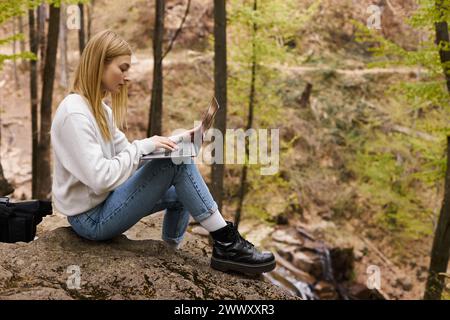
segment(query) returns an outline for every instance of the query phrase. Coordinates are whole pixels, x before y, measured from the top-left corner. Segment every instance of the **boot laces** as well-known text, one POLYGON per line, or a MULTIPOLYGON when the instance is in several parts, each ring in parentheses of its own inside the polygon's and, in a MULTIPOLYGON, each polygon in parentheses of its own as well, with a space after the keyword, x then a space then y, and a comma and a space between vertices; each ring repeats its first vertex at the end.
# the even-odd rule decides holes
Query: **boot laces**
POLYGON ((236 237, 237 237, 238 241, 244 245, 244 247, 250 249, 254 247, 254 245, 252 243, 241 236, 236 227, 233 227, 233 232, 236 237))

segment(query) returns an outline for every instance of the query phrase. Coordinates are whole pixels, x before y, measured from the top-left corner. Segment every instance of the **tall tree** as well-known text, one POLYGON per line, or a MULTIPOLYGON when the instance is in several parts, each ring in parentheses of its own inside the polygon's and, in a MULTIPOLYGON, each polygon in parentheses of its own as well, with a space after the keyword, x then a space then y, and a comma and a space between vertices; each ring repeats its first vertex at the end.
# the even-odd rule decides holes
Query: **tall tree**
MULTIPOLYGON (((214 126, 222 133, 224 145, 225 145, 225 140, 227 108, 227 57, 226 24, 226 5, 225 1, 219 0, 214 0, 214 93, 220 107, 216 115, 214 126)), ((223 194, 224 172, 225 166, 223 160, 222 163, 213 163, 211 170, 211 192, 220 210, 222 210, 223 202, 223 194)))
MULTIPOLYGON (((387 183, 381 184, 383 198, 394 198, 386 191, 392 184, 392 175, 409 177, 411 166, 419 173, 414 176, 427 186, 439 184, 443 175, 445 183, 442 206, 436 223, 430 223, 434 230, 434 239, 432 244, 430 266, 423 299, 440 299, 444 286, 444 273, 447 269, 449 259, 450 239, 450 217, 449 140, 450 132, 447 120, 440 120, 449 118, 450 86, 450 61, 448 21, 450 5, 447 0, 424 0, 419 2, 419 7, 411 16, 409 23, 416 33, 424 35, 417 49, 408 50, 370 30, 365 25, 355 22, 358 27, 358 41, 375 44, 371 49, 375 57, 384 57, 377 63, 371 63, 371 66, 421 66, 420 82, 408 80, 399 82, 389 91, 402 99, 399 110, 391 113, 402 115, 392 119, 384 119, 385 122, 404 123, 423 129, 422 135, 428 138, 407 137, 401 136, 397 138, 389 133, 388 138, 383 132, 380 136, 391 145, 400 144, 403 150, 411 149, 415 164, 409 164, 404 160, 402 172, 395 168, 395 173, 390 175, 383 164, 384 173, 377 170, 377 181, 382 174, 388 178, 387 183), (411 109, 424 111, 425 116, 420 116, 404 117, 411 109), (437 106, 437 112, 429 112, 429 106, 437 106), (443 152, 442 146, 446 142, 447 152, 443 152), (428 32, 434 26, 434 35, 428 32), (421 163, 419 169, 416 163, 421 163)), ((401 209, 407 207, 407 212, 397 212, 397 216, 405 216, 403 224, 414 222, 414 231, 418 230, 417 225, 425 225, 430 218, 420 220, 408 212, 425 211, 428 206, 421 195, 414 195, 413 191, 406 188, 399 188, 403 183, 399 178, 394 188, 401 191, 401 200, 411 198, 414 202, 414 206, 406 202, 393 202, 401 209)), ((376 171, 365 165, 361 167, 365 172, 376 171)), ((390 151, 383 146, 379 153, 384 155, 390 151)), ((365 164, 371 163, 372 157, 364 157, 365 164)), ((372 188, 371 192, 376 198, 378 191, 372 188)), ((373 156, 378 156, 373 147, 370 151, 373 156)), ((369 136, 374 136, 372 129, 369 136)), ((428 233, 428 228, 424 230, 428 233)))
MULTIPOLYGON (((32 144, 32 198, 37 198, 37 183, 38 177, 37 173, 38 157, 38 143, 39 139, 38 130, 38 78, 37 62, 35 58, 30 61, 30 72, 29 76, 30 84, 31 122, 32 133, 31 131, 32 144)), ((37 59, 38 53, 38 35, 35 14, 35 9, 32 8, 28 10, 29 32, 29 42, 30 50, 35 56, 37 59)))
POLYGON ((39 71, 41 79, 43 82, 44 65, 46 49, 46 32, 47 10, 47 4, 43 3, 38 6, 37 11, 37 37, 39 45, 39 50, 40 56, 38 60, 39 62, 39 71))
POLYGON ((446 81, 446 85, 447 91, 450 95, 450 66, 448 65, 450 61, 450 53, 449 49, 444 47, 449 45, 449 35, 448 26, 444 12, 444 10, 449 11, 449 4, 447 3, 444 8, 444 0, 436 0, 435 7, 436 5, 436 10, 440 17, 439 21, 435 22, 435 42, 439 49, 439 55, 443 73, 446 81))
POLYGON ((445 277, 444 275, 448 268, 450 245, 450 135, 447 139, 447 169, 445 177, 445 182, 444 197, 435 233, 432 247, 428 278, 427 279, 424 297, 425 300, 437 300, 441 298, 445 283, 445 277))
POLYGON ((47 48, 45 57, 44 72, 41 100, 41 108, 40 112, 41 118, 40 132, 38 152, 39 169, 38 174, 39 178, 38 182, 38 194, 39 199, 49 199, 51 196, 51 187, 50 150, 50 131, 52 115, 52 105, 53 87, 55 76, 55 70, 57 54, 59 30, 60 24, 60 8, 51 3, 50 7, 49 24, 47 38, 47 48))
MULTIPOLYGON (((17 60, 15 57, 13 60, 13 71, 14 75, 15 89, 18 90, 20 86, 19 87, 19 82, 17 70, 17 60)), ((13 17, 12 22, 13 36, 17 35, 16 34, 16 26, 17 22, 15 17, 14 19, 13 17)), ((12 51, 14 56, 16 56, 16 44, 17 42, 15 38, 14 38, 12 42, 12 51)))
MULTIPOLYGON (((264 158, 261 148, 265 141, 269 143, 266 147, 275 147, 275 142, 271 131, 267 140, 262 136, 256 136, 254 128, 275 128, 281 126, 284 120, 284 110, 279 106, 283 104, 283 82, 279 80, 280 72, 271 66, 279 64, 292 65, 298 63, 297 56, 290 43, 298 33, 314 15, 319 5, 319 1, 315 1, 303 10, 298 10, 298 1, 294 0, 276 1, 264 1, 230 0, 227 12, 227 34, 233 40, 228 50, 228 57, 233 63, 229 65, 229 71, 232 76, 227 80, 229 108, 244 120, 246 130, 243 137, 227 136, 236 141, 228 141, 227 146, 233 146, 238 142, 237 155, 238 163, 243 163, 238 186, 238 202, 235 214, 235 222, 238 226, 245 213, 265 219, 273 219, 265 208, 270 200, 267 196, 268 188, 278 188, 277 192, 294 193, 286 186, 281 186, 281 180, 274 174, 267 173, 262 167, 264 158), (249 107, 243 109, 243 104, 249 107)), ((291 199, 286 199, 286 208, 291 204, 291 199)), ((278 153, 277 149, 271 149, 272 154, 278 153)), ((227 150, 227 155, 232 155, 233 150, 227 150)))
MULTIPOLYGON (((258 27, 256 22, 253 20, 252 45, 251 70, 251 74, 249 96, 248 118, 247 121, 246 130, 253 128, 253 123, 255 104, 255 92, 256 72, 257 64, 256 43, 256 39, 258 27)), ((248 161, 247 161, 249 154, 249 140, 246 140, 245 145, 245 162, 242 169, 240 188, 239 197, 239 201, 235 216, 235 223, 238 227, 240 221, 245 197, 248 187, 247 175, 248 169, 248 161)), ((257 0, 253 0, 253 12, 256 13, 257 9, 257 0)))
POLYGON ((79 51, 81 56, 85 46, 85 31, 84 12, 84 6, 83 2, 78 4, 80 16, 80 27, 78 31, 79 47, 79 51))
POLYGON ((67 39, 66 11, 66 6, 62 2, 60 7, 61 11, 60 26, 59 40, 60 54, 60 83, 62 87, 67 88, 69 84, 68 73, 68 61, 67 50, 68 46, 67 39))
POLYGON ((92 33, 92 22, 94 11, 95 0, 91 0, 90 4, 88 4, 87 9, 87 35, 88 41, 91 37, 92 33))
POLYGON ((164 30, 164 0, 156 9, 154 36, 153 42, 154 54, 154 67, 152 91, 152 97, 150 111, 150 117, 149 121, 150 125, 147 134, 150 136, 155 134, 160 135, 162 131, 162 116, 163 86, 162 64, 165 57, 171 50, 177 38, 182 32, 184 24, 189 13, 191 2, 191 0, 188 0, 185 11, 179 26, 170 40, 166 50, 162 53, 164 30))
MULTIPOLYGON (((449 260, 450 246, 450 137, 447 137, 447 168, 445 178, 444 198, 435 232, 431 253, 431 257, 428 277, 425 289, 424 299, 429 300, 433 300, 440 299, 441 297, 445 282, 444 274, 447 270, 449 260)), ((436 43, 439 48, 439 56, 446 82, 447 91, 450 95, 450 53, 448 46, 450 43, 448 27, 444 14, 444 0, 436 0, 435 4, 437 11, 440 15, 439 21, 435 22, 436 43)), ((448 11, 448 3, 446 9, 448 11)))
POLYGON ((161 135, 162 131, 162 113, 163 91, 163 82, 162 65, 163 51, 162 53, 164 30, 165 0, 156 0, 155 13, 155 21, 153 39, 153 57, 154 61, 152 90, 150 107, 149 122, 147 133, 148 137, 155 135, 161 135))

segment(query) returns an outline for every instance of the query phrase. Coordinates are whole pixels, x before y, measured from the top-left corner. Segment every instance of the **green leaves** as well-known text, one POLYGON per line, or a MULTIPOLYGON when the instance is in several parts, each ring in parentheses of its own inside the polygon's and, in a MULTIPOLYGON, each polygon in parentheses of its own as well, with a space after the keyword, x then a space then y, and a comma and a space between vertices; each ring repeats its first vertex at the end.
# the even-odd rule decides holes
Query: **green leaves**
POLYGON ((377 220, 384 225, 405 235, 415 238, 431 232, 433 227, 431 223, 433 214, 429 200, 430 196, 436 195, 436 187, 443 182, 446 161, 445 156, 446 136, 450 134, 449 118, 450 114, 450 101, 444 72, 450 65, 443 65, 440 60, 439 50, 450 50, 450 43, 442 42, 437 45, 434 40, 435 34, 435 23, 450 20, 450 1, 418 0, 419 8, 407 22, 419 33, 426 35, 416 49, 406 49, 383 37, 379 32, 371 30, 361 23, 352 21, 357 28, 357 41, 367 44, 375 59, 368 67, 407 67, 418 68, 417 76, 400 81, 392 85, 385 98, 391 95, 390 110, 386 115, 384 128, 388 128, 395 124, 409 130, 398 133, 388 130, 380 130, 374 127, 364 134, 364 142, 356 157, 353 169, 358 173, 364 190, 371 203, 379 205, 381 213, 377 215, 377 220), (408 132, 418 132, 422 134, 408 134, 408 132))
MULTIPOLYGON (((25 15, 28 11, 29 8, 34 8, 39 5, 43 1, 31 0, 4 0, 0 2, 0 25, 8 22, 12 19, 18 16, 25 15)), ((37 59, 31 52, 26 51, 21 53, 15 54, 4 54, 0 52, 0 71, 3 64, 6 60, 24 59, 37 59)), ((14 34, 0 40, 0 46, 3 46, 14 41, 19 41, 25 39, 24 34, 17 33, 19 34, 14 34)))
MULTIPOLYGON (((283 67, 299 64, 295 40, 298 39, 298 34, 308 21, 312 19, 317 10, 320 1, 316 1, 308 8, 302 8, 300 2, 293 0, 257 0, 257 11, 253 8, 254 2, 246 0, 230 0, 227 4, 228 25, 227 29, 228 37, 227 49, 229 74, 228 79, 228 113, 234 123, 241 127, 246 127, 249 105, 252 69, 252 62, 256 60, 253 128, 278 128, 283 126, 284 105, 283 98, 283 89, 286 85, 285 75, 282 71, 283 67)), ((265 166, 251 164, 248 168, 248 175, 250 187, 252 191, 247 194, 245 207, 247 214, 254 214, 267 219, 267 212, 277 213, 282 212, 289 203, 286 203, 286 196, 293 192, 288 181, 276 174, 265 176, 260 176, 260 168, 265 166), (268 191, 273 196, 267 197, 268 191)), ((287 152, 281 149, 280 153, 287 152)))

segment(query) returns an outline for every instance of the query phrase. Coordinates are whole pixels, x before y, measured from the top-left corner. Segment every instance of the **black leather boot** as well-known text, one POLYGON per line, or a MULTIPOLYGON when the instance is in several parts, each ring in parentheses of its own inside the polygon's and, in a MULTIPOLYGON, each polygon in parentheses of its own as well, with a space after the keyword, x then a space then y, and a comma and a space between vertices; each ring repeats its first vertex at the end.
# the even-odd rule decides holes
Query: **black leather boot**
POLYGON ((227 221, 227 226, 209 233, 213 239, 213 251, 211 259, 211 267, 221 271, 233 271, 251 274, 258 274, 271 271, 275 268, 275 259, 273 254, 268 251, 262 252, 256 249, 252 243, 244 239, 239 233, 234 224, 230 221, 227 221))

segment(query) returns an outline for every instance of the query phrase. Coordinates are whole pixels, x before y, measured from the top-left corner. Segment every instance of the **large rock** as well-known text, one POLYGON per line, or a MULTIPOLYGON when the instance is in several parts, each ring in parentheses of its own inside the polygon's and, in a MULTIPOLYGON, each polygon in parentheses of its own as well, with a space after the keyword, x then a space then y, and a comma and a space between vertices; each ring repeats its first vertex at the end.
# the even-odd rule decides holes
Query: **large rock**
POLYGON ((105 242, 96 242, 83 239, 74 233, 70 227, 60 227, 55 229, 41 232, 38 239, 30 243, 0 244, 0 300, 5 299, 299 299, 285 290, 270 283, 268 279, 261 276, 253 277, 237 274, 229 274, 211 269, 209 265, 211 249, 206 239, 188 233, 181 250, 175 251, 159 239, 132 240, 133 235, 127 234, 105 242))

